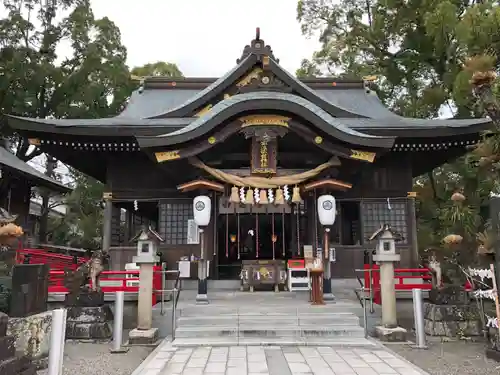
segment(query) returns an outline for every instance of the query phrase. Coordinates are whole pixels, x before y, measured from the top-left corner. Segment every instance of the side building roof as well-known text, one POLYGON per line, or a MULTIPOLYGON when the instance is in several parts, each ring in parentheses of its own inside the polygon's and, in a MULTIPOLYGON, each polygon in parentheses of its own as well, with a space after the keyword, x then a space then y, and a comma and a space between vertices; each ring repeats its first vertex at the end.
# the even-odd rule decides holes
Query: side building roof
POLYGON ((45 175, 41 172, 26 163, 5 148, 0 147, 0 164, 3 166, 11 169, 23 176, 30 181, 36 186, 42 186, 57 192, 64 193, 71 191, 70 188, 55 180, 45 175))

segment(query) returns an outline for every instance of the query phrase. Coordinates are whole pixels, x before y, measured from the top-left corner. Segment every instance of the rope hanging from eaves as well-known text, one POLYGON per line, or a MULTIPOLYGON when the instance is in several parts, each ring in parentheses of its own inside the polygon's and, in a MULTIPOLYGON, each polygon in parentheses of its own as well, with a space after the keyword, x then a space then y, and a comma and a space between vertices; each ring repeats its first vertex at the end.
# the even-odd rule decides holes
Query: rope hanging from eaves
POLYGON ((218 169, 210 167, 197 158, 193 157, 189 159, 190 164, 205 171, 220 181, 239 187, 249 187, 263 189, 271 189, 280 187, 286 185, 295 185, 303 183, 303 182, 316 176, 323 171, 332 166, 340 165, 337 157, 333 157, 328 161, 308 171, 292 175, 272 177, 267 178, 254 176, 243 177, 224 172, 218 169))

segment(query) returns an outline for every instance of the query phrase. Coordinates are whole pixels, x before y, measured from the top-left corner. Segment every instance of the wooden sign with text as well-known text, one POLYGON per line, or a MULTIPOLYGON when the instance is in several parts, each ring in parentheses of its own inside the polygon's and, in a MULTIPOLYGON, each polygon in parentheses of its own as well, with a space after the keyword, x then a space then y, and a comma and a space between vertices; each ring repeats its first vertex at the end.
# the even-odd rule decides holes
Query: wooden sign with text
POLYGON ((266 174, 264 175, 276 174, 277 168, 277 139, 258 139, 255 137, 252 138, 251 153, 251 173, 261 175, 266 174))

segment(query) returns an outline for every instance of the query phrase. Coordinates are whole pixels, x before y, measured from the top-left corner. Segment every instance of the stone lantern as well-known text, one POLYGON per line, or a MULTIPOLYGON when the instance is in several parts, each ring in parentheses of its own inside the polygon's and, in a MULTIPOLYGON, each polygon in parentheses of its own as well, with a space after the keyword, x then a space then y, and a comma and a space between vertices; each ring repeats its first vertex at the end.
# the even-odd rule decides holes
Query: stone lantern
POLYGON ((150 227, 144 227, 130 242, 137 242, 137 255, 133 257, 133 262, 137 264, 140 270, 139 277, 138 308, 138 313, 137 328, 129 332, 129 342, 132 344, 151 344, 156 342, 158 338, 158 329, 152 327, 152 305, 153 283, 154 266, 159 261, 159 257, 156 255, 158 246, 164 240, 159 234, 150 227))
POLYGON ((380 266, 380 280, 382 307, 382 325, 375 328, 376 334, 381 340, 390 341, 405 341, 406 330, 397 326, 396 301, 396 296, 394 279, 395 275, 394 268, 394 263, 399 262, 401 257, 396 251, 395 243, 396 239, 395 234, 388 224, 384 224, 370 237, 370 241, 377 240, 375 254, 372 259, 380 266))

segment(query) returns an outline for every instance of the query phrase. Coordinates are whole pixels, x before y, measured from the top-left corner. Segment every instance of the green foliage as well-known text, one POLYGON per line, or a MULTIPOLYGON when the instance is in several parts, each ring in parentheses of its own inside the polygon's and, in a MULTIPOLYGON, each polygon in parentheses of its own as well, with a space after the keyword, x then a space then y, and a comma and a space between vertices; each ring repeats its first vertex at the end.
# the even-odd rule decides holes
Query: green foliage
MULTIPOLYGON (((479 116, 471 94, 469 79, 461 71, 468 56, 479 55, 499 51, 500 8, 497 1, 487 0, 479 3, 450 0, 421 0, 405 2, 396 0, 383 1, 369 0, 299 0, 297 10, 297 17, 305 34, 318 35, 323 48, 302 65, 315 66, 327 74, 356 76, 377 75, 381 98, 396 111, 406 116, 419 117, 435 117, 443 106, 450 106, 457 117, 479 116)), ((498 67, 498 59, 493 64, 498 67)))
MULTIPOLYGON (((55 0, 48 2, 44 0, 5 0, 4 5, 6 10, 4 18, 0 19, 0 66, 3 74, 0 83, 0 112, 30 117, 81 118, 109 117, 118 113, 129 96, 134 86, 125 62, 126 58, 126 50, 121 41, 120 31, 112 21, 106 17, 99 19, 94 17, 89 0, 55 0), (72 46, 69 55, 61 59, 56 52, 63 46, 72 46)), ((14 137, 17 144, 17 155, 26 161, 42 153, 39 149, 28 155, 29 144, 26 139, 14 137)))
MULTIPOLYGON (((435 118, 445 109, 457 118, 483 116, 483 109, 478 106, 472 92, 471 79, 473 72, 492 69, 498 71, 500 64, 497 55, 500 50, 500 9, 498 1, 465 2, 454 0, 421 0, 411 1, 389 0, 298 0, 297 17, 305 34, 318 36, 322 46, 309 60, 305 60, 297 73, 311 72, 315 75, 328 75, 360 78, 367 75, 377 75, 377 91, 381 99, 395 112, 408 117, 435 118), (475 67, 464 69, 465 64, 473 55, 475 67)), ((476 234, 484 230, 489 214, 487 206, 489 194, 499 183, 498 173, 491 178, 491 171, 478 168, 478 158, 468 155, 416 179, 414 189, 418 194, 417 208, 419 245, 421 249, 442 247, 442 239, 449 234, 461 234, 464 238, 463 248, 476 250, 476 234), (455 204, 449 199, 455 191, 462 191, 467 199, 462 206, 455 204)), ((490 152, 500 156, 500 137, 491 139, 490 152)), ((494 89, 495 94, 499 92, 497 84, 494 89)))
POLYGON ((71 168, 70 173, 73 179, 73 190, 66 198, 64 202, 67 207, 67 212, 65 217, 61 219, 52 219, 49 226, 51 234, 50 239, 54 244, 91 249, 97 249, 101 247, 103 211, 101 205, 105 185, 71 168))
POLYGON ((179 69, 176 64, 172 63, 164 62, 158 61, 160 62, 146 64, 140 67, 136 67, 132 69, 131 74, 138 77, 159 76, 165 77, 178 78, 183 77, 182 73, 179 69))

